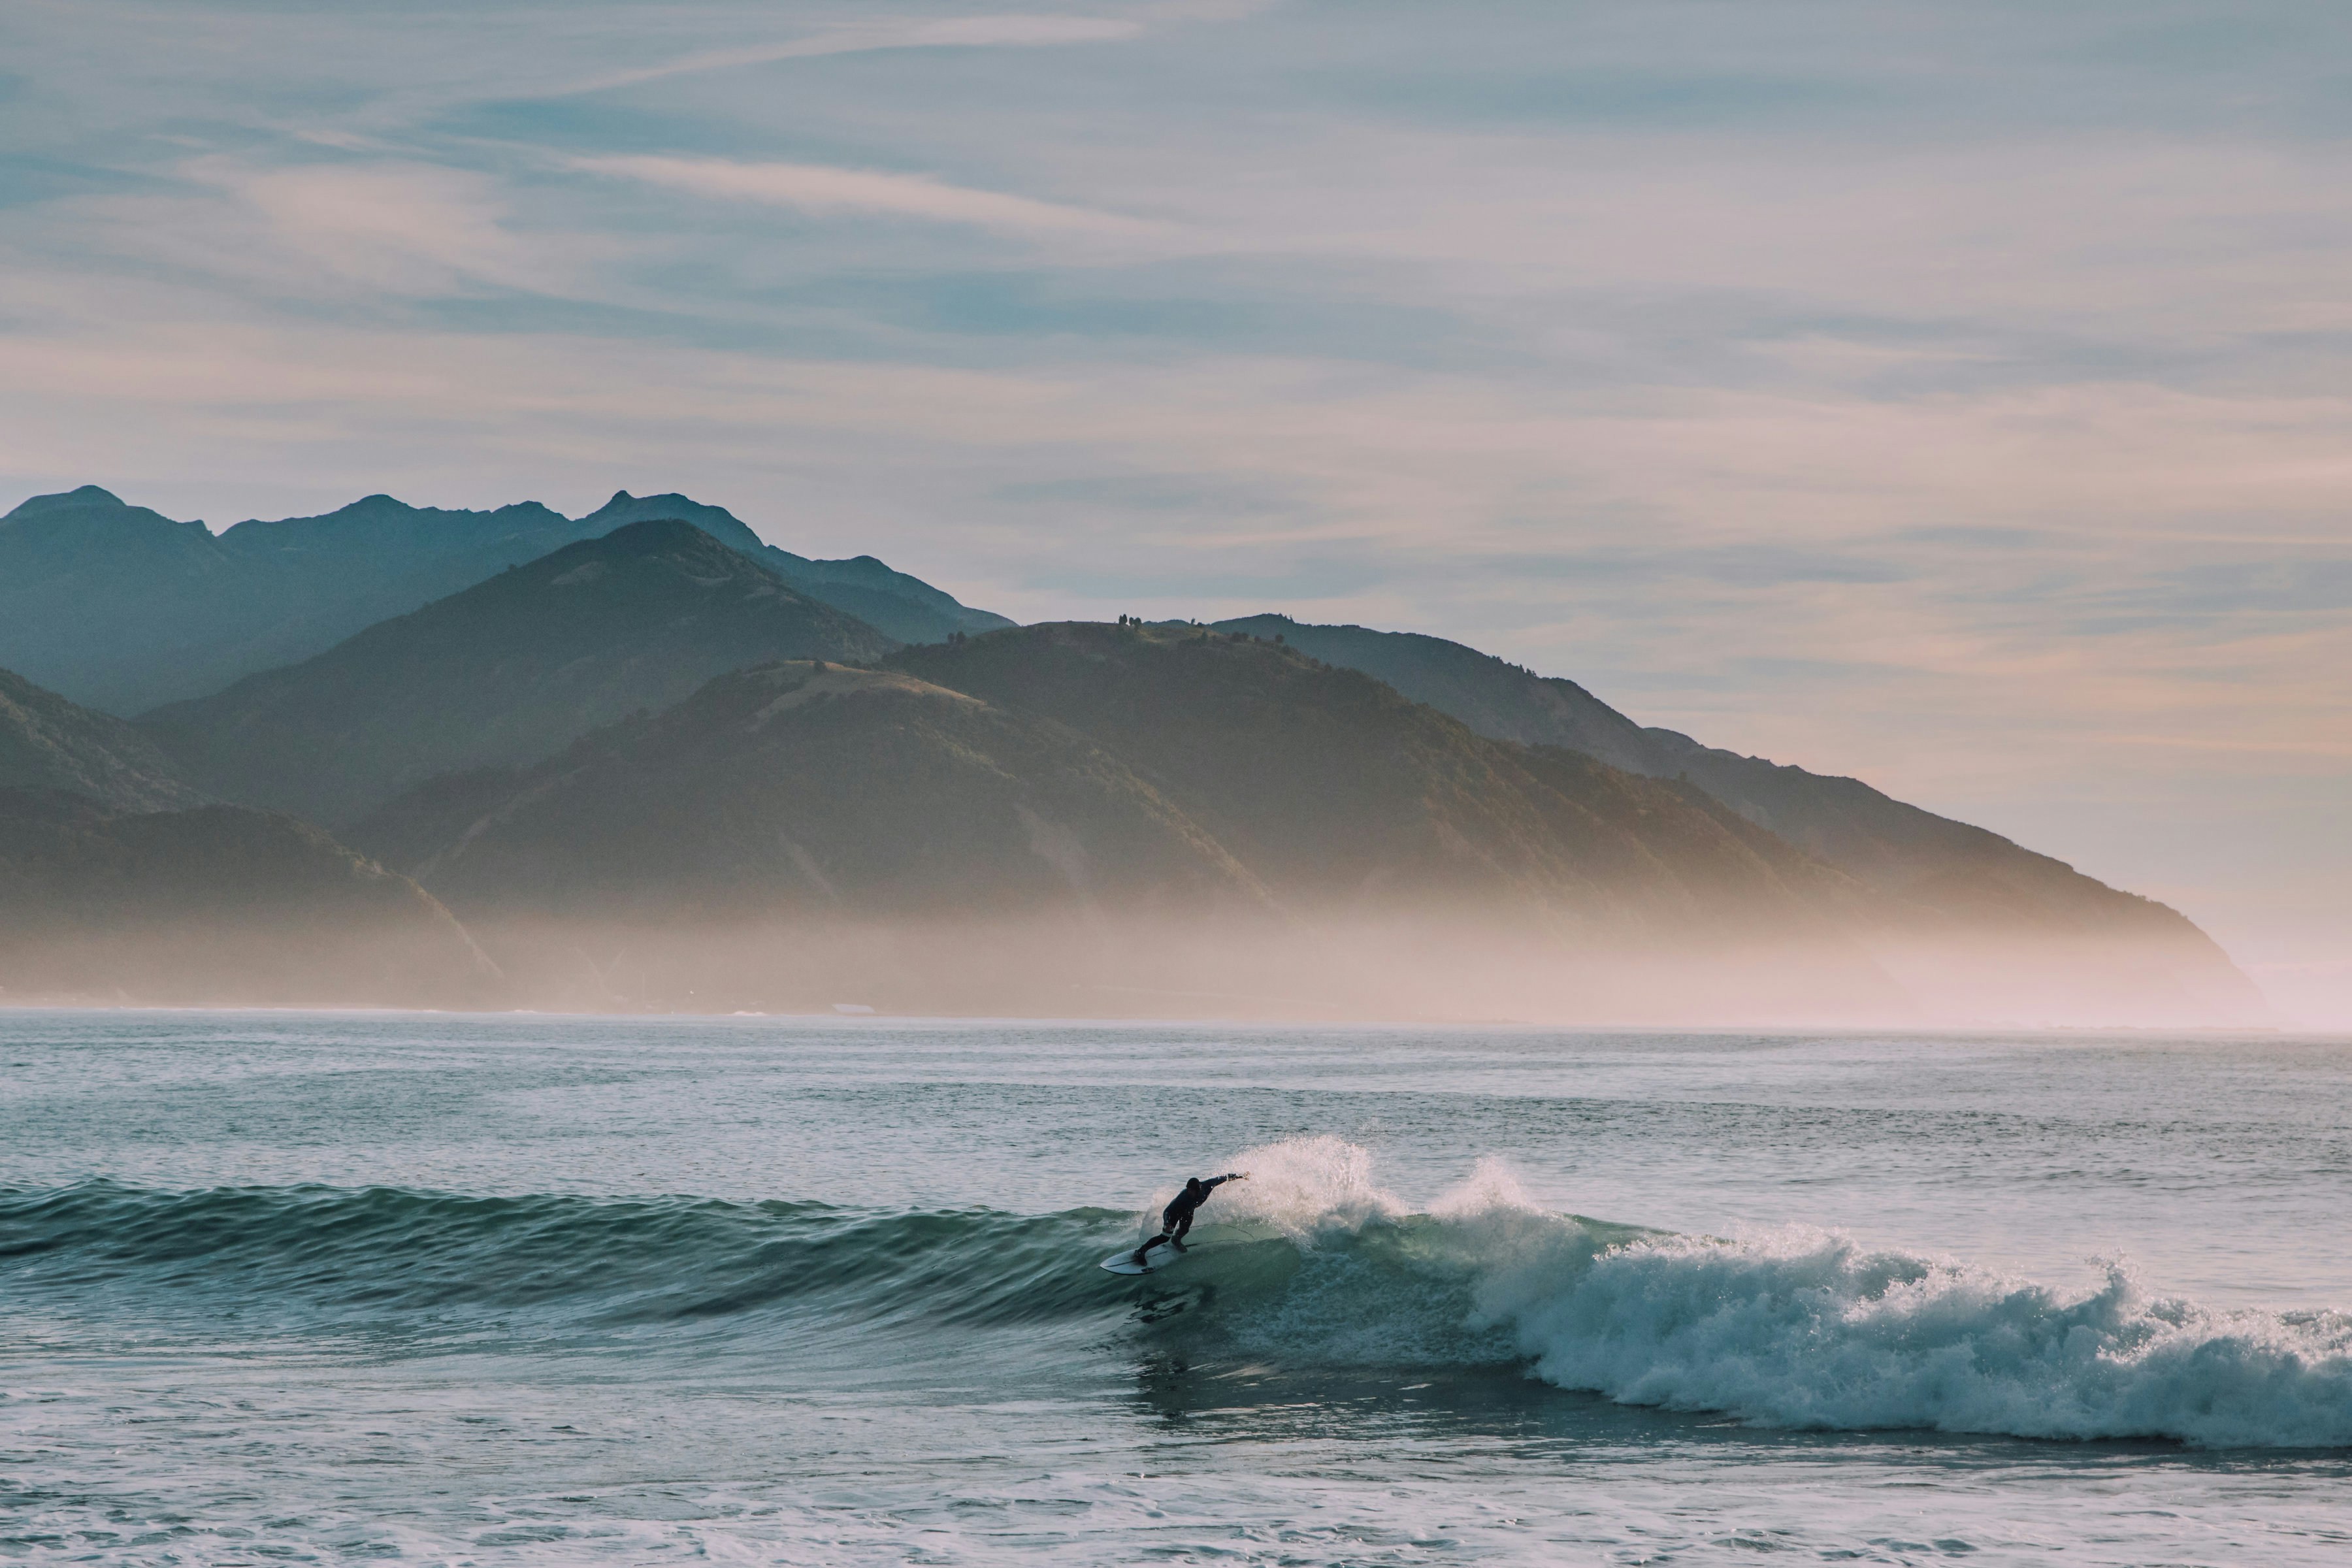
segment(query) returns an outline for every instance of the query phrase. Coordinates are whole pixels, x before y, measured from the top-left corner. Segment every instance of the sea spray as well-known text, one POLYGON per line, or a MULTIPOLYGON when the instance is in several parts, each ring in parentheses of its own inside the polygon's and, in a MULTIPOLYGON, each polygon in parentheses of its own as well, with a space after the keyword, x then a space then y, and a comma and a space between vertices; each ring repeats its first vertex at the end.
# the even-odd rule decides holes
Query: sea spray
POLYGON ((2111 1266, 2105 1287, 2071 1300, 2042 1286, 1951 1263, 1866 1249, 1843 1236, 1794 1228, 1728 1243, 1678 1237, 1614 1247, 1557 1277, 1547 1290, 1482 1291, 1481 1312, 1510 1325, 1538 1374, 1563 1387, 1594 1390, 1628 1403, 1730 1413, 1761 1424, 1840 1429, 1906 1428, 2067 1438, 2158 1436, 2212 1446, 2327 1447, 2352 1444, 2352 1318, 2212 1311, 2181 1300, 2146 1298, 2125 1268, 2111 1266))
POLYGON ((1919 1429, 2058 1438, 2163 1437, 2211 1447, 2352 1447, 2352 1316, 2220 1310, 2145 1294, 2123 1265, 2109 1264, 2105 1286, 2080 1298, 1961 1263, 1866 1247, 1839 1234, 1800 1226, 1730 1240, 1664 1235, 1544 1211, 1529 1202, 1500 1162, 1481 1161, 1471 1177, 1418 1215, 1376 1184, 1365 1152, 1328 1137, 1251 1150, 1242 1163, 1276 1173, 1252 1216, 1276 1224, 1312 1255, 1284 1300, 1237 1330, 1258 1348, 1318 1360, 1456 1361, 1504 1342, 1544 1381, 1632 1404, 1731 1414, 1759 1425, 1831 1429, 1919 1429))
MULTIPOLYGON (((1393 1221, 1408 1214, 1407 1205, 1373 1182, 1373 1158, 1368 1150, 1335 1136, 1323 1135, 1289 1139, 1251 1149, 1235 1164, 1249 1180, 1219 1187, 1202 1218, 1260 1226, 1301 1244, 1312 1245, 1318 1237, 1359 1234, 1367 1225, 1393 1221)), ((1155 1205, 1174 1194, 1172 1187, 1155 1196, 1155 1205)))

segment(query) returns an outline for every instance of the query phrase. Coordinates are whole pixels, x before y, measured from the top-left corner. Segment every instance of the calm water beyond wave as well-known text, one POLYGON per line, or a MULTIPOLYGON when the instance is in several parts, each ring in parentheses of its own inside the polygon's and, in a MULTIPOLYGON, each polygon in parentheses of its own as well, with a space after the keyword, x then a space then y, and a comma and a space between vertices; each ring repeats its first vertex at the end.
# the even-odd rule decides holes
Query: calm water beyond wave
POLYGON ((1754 1562, 2341 1564, 2352 1561, 2352 1040, 1604 1035, 1525 1031, 348 1015, 0 1013, 0 1560, 37 1563, 1667 1563, 1754 1562), (1216 1194, 1181 1265, 1139 1281, 1095 1268, 1186 1174, 1240 1168, 1253 1180, 1216 1194))

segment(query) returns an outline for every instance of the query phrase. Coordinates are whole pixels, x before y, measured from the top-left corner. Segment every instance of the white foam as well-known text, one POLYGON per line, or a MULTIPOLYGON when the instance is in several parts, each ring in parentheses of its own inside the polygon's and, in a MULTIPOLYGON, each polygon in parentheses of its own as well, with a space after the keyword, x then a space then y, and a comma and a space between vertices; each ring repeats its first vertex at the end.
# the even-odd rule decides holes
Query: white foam
POLYGON ((1286 1140, 1249 1150, 1237 1160, 1234 1169, 1246 1173, 1249 1180, 1219 1187, 1214 1196, 1214 1217, 1218 1222, 1254 1224, 1310 1246, 1320 1237, 1358 1233, 1368 1224, 1402 1218, 1408 1211, 1407 1205, 1378 1186, 1371 1174, 1373 1162, 1369 1152, 1333 1135, 1286 1140))
MULTIPOLYGON (((2068 1438, 2168 1437, 2206 1446, 2352 1447, 2352 1316, 2217 1310, 2144 1293, 2123 1264, 2108 1264, 2105 1285, 2080 1297, 1955 1261, 1869 1248, 1843 1235, 1797 1226, 1729 1240, 1664 1236, 1639 1239, 1535 1207, 1499 1163, 1486 1162, 1417 1223, 1372 1180, 1370 1154, 1337 1139, 1316 1139, 1250 1152, 1251 1168, 1274 1177, 1251 1196, 1257 1216, 1313 1245, 1360 1237, 1370 1227, 1412 1224, 1413 1243, 1382 1255, 1422 1279, 1425 1307, 1457 1300, 1466 1279, 1465 1343, 1504 1334, 1546 1381, 1635 1404, 1728 1413, 1763 1425, 1843 1429, 1906 1429, 2068 1438)), ((1357 1298, 1362 1314, 1341 1336, 1355 1344, 1377 1342, 1376 1319, 1421 1352, 1430 1344, 1426 1311, 1403 1306, 1393 1273, 1357 1298)))

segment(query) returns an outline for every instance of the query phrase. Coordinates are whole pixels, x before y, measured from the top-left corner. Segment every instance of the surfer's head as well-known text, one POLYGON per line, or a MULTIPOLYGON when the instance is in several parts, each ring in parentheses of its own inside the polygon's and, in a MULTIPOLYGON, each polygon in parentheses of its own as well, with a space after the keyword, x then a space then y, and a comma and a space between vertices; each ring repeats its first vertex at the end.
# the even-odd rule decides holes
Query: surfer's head
POLYGON ((1202 1183, 1198 1177, 1188 1177, 1186 1183, 1186 1192, 1191 1193, 1202 1191, 1202 1183))

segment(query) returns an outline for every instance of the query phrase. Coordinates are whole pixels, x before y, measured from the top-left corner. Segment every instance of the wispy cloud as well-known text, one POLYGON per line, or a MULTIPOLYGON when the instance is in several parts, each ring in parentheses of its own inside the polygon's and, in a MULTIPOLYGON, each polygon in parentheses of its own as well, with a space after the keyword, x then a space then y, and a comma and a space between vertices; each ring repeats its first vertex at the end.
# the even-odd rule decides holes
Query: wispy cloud
POLYGON ((93 268, 165 277, 183 289, 225 290, 260 308, 357 306, 373 312, 428 300, 493 296, 551 298, 578 296, 596 259, 613 247, 598 236, 522 233, 513 226, 510 192, 502 181, 480 172, 398 158, 325 158, 273 164, 210 153, 181 161, 141 188, 56 204, 41 234, 47 258, 0 242, 0 271, 20 300, 36 298, 45 279, 67 280, 93 268))
POLYGON ((1130 19, 1074 16, 1006 14, 918 21, 897 25, 841 28, 783 42, 698 51, 652 65, 607 72, 543 89, 530 96, 554 98, 610 90, 677 76, 825 57, 898 49, 1003 47, 1033 47, 1114 41, 1132 37, 1142 31, 1142 23, 1130 19))
POLYGON ((554 279, 540 256, 504 226, 505 207, 496 181, 476 173, 411 163, 378 162, 289 167, 257 172, 213 168, 207 174, 263 217, 278 239, 312 265, 352 283, 404 295, 446 294, 477 286, 546 289, 554 279))
POLYGON ((743 163, 727 160, 639 155, 578 159, 572 166, 588 173, 638 181, 715 199, 785 207, 815 214, 862 214, 970 226, 1013 233, 1091 236, 1108 238, 1140 239, 1171 233, 1165 226, 1124 216, 955 184, 929 176, 778 162, 743 163))

